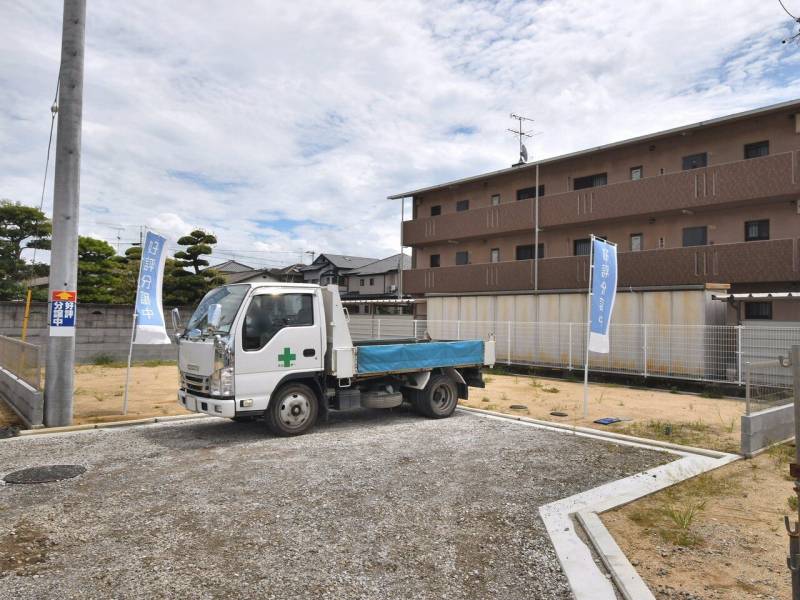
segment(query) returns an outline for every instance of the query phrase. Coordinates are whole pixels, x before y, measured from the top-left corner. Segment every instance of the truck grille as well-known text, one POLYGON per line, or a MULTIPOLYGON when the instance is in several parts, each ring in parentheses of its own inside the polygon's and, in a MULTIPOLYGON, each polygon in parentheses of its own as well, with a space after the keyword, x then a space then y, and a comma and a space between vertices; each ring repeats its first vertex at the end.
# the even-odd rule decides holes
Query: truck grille
POLYGON ((187 391, 199 393, 208 393, 208 387, 209 377, 185 373, 181 373, 181 377, 183 386, 187 391))

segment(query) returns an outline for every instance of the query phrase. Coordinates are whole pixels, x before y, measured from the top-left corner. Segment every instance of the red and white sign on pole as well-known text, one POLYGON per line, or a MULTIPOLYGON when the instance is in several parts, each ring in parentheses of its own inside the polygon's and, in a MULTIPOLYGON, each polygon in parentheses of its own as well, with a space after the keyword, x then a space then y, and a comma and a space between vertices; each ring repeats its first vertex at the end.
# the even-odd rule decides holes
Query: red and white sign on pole
POLYGON ((58 290, 52 292, 49 309, 49 322, 50 336, 65 337, 75 337, 75 319, 77 299, 77 291, 58 290))

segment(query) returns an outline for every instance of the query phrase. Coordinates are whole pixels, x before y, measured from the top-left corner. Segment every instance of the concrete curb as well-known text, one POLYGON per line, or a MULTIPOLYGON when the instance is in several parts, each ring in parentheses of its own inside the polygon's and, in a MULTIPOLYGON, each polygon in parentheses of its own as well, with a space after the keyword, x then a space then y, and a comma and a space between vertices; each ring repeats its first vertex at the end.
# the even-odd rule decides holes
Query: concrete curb
POLYGON ((75 425, 59 427, 45 428, 26 430, 21 430, 18 435, 6 440, 12 440, 16 438, 42 435, 46 435, 77 432, 98 429, 107 429, 131 426, 144 425, 157 423, 189 420, 207 418, 214 418, 209 415, 203 414, 192 414, 190 415, 175 415, 129 420, 123 420, 100 423, 75 425))
POLYGON ((657 450, 672 451, 678 453, 695 454, 715 458, 719 458, 730 455, 725 452, 676 444, 643 438, 585 427, 572 426, 556 422, 536 419, 504 413, 495 412, 477 408, 459 406, 458 410, 478 413, 490 416, 523 422, 553 430, 579 434, 585 437, 604 438, 617 442, 631 442, 635 444, 657 450))
POLYGON ((577 533, 575 519, 581 525, 624 600, 654 600, 654 596, 601 521, 599 514, 743 458, 738 455, 665 443, 653 443, 647 439, 578 427, 571 427, 543 421, 477 409, 458 407, 464 411, 488 418, 514 421, 532 427, 575 435, 678 455, 680 459, 557 501, 540 507, 539 512, 576 600, 617 600, 618 596, 614 586, 596 564, 591 551, 577 533))

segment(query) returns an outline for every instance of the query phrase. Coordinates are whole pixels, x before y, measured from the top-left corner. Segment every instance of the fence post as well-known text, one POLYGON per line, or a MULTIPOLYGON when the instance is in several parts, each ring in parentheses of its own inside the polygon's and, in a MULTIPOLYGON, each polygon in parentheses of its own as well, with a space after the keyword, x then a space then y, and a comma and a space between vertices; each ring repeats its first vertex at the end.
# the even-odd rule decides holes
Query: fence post
POLYGON ((647 342, 648 344, 647 335, 647 324, 642 324, 643 330, 643 375, 645 378, 648 376, 647 367, 647 342))
POLYGON ((745 364, 746 371, 745 375, 746 399, 746 415, 750 415, 751 411, 751 393, 750 370, 751 364, 749 360, 745 364))
POLYGON ((417 325, 418 321, 415 319, 412 320, 413 326, 413 336, 416 340, 418 338, 417 325))
POLYGON ((572 322, 569 322, 568 327, 569 334, 568 358, 568 367, 571 371, 573 367, 572 362, 572 346, 573 342, 572 331, 572 322))
POLYGON ((507 321, 507 364, 510 365, 511 363, 511 321, 507 321))
POLYGON ((738 324, 737 329, 737 384, 742 386, 742 334, 743 326, 738 324))
POLYGON ((381 339, 381 321, 379 318, 377 321, 378 328, 377 331, 377 339, 381 339))
POLYGON ((457 322, 457 337, 456 335, 457 340, 460 340, 461 338, 461 323, 460 318, 457 322))

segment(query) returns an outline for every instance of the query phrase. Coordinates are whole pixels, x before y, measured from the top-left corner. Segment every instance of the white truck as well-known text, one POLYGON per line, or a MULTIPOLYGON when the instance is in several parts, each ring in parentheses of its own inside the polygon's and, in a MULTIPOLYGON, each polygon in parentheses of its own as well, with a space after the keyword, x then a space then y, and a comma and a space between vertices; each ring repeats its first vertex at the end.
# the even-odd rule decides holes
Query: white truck
MULTIPOLYGON (((468 386, 483 387, 481 368, 495 362, 495 340, 432 341, 426 333, 424 339, 352 341, 348 325, 349 318, 335 286, 282 283, 246 283, 221 286, 210 291, 202 300, 185 328, 177 334, 180 377, 179 403, 188 410, 246 422, 262 418, 275 434, 286 436, 302 434, 310 429, 322 413, 360 408, 392 408, 408 400, 418 412, 435 419, 451 416, 460 398, 467 398, 468 386)), ((178 328, 179 315, 173 311, 173 324, 178 328)))

